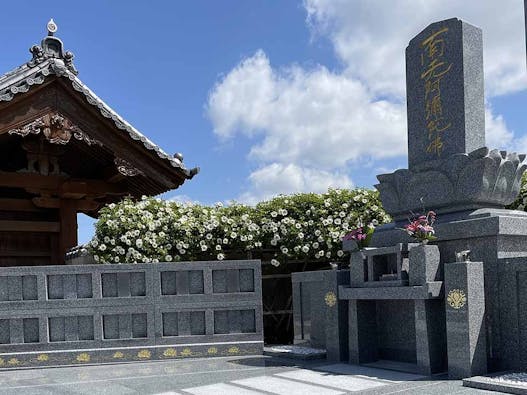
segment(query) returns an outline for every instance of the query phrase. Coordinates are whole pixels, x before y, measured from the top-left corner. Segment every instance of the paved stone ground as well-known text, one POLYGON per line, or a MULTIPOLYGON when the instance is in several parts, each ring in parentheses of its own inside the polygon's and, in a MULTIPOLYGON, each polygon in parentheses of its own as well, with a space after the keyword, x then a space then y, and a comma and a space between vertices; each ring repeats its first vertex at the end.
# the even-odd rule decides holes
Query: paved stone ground
POLYGON ((333 395, 350 393, 378 395, 385 394, 413 394, 418 395, 437 394, 497 394, 493 392, 462 387, 461 381, 448 381, 443 377, 427 378, 415 375, 346 364, 334 364, 318 361, 292 361, 279 358, 261 356, 263 357, 230 357, 210 359, 192 359, 156 362, 21 370, 0 372, 0 394, 29 394, 33 395, 50 394, 107 394, 118 395, 122 394, 195 395, 243 395, 270 394, 301 395, 309 394, 324 395, 333 395))

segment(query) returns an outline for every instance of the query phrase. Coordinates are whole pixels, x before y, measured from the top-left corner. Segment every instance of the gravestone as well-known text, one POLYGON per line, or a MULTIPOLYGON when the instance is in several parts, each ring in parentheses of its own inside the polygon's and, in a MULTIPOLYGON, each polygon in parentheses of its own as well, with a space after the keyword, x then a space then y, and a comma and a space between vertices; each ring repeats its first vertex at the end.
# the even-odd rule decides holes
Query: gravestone
MULTIPOLYGON (((440 272, 446 272, 446 265, 456 261, 456 253, 470 249, 473 261, 482 262, 484 282, 484 297, 466 301, 469 312, 473 303, 476 310, 484 306, 484 317, 480 339, 486 354, 486 364, 480 354, 478 369, 493 371, 523 368, 521 360, 514 352, 515 344, 527 344, 527 331, 519 329, 517 315, 507 313, 518 310, 518 300, 503 297, 513 283, 522 289, 527 286, 513 281, 502 261, 504 258, 525 261, 527 257, 527 213, 504 209, 518 197, 522 175, 526 168, 523 155, 484 147, 484 109, 481 59, 482 55, 481 30, 457 19, 449 19, 431 24, 411 40, 406 53, 407 57, 409 168, 377 176, 379 181, 377 187, 384 207, 395 221, 376 229, 372 241, 372 247, 387 247, 411 241, 406 233, 400 230, 410 214, 430 210, 438 212, 435 228, 440 255, 440 272)), ((468 315, 466 320, 469 328, 475 327, 473 316, 468 315)), ((470 345, 465 337, 466 348, 470 345)))
POLYGON ((431 24, 411 40, 406 51, 408 134, 408 169, 401 169, 389 174, 378 175, 379 184, 377 185, 384 208, 397 222, 406 221, 409 213, 422 211, 424 207, 440 213, 466 213, 479 208, 502 208, 515 200, 520 188, 525 156, 498 150, 490 150, 485 147, 485 119, 482 49, 482 33, 480 29, 458 19, 454 18, 431 24))
POLYGON ((455 18, 433 23, 412 39, 406 50, 406 68, 408 127, 408 157, 410 169, 424 162, 445 158, 457 153, 469 153, 485 145, 484 85, 483 78, 482 35, 481 29, 455 18))

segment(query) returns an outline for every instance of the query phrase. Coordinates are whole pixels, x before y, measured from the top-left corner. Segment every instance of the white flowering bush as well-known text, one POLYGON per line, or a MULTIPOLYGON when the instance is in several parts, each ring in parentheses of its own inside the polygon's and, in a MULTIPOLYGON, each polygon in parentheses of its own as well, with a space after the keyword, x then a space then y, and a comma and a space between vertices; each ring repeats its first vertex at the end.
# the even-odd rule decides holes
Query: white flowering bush
POLYGON ((137 202, 128 198, 117 204, 111 204, 102 209, 96 227, 96 233, 88 247, 95 260, 101 263, 146 263, 200 260, 221 260, 230 258, 237 259, 251 252, 253 256, 265 254, 271 257, 271 263, 276 266, 291 260, 322 260, 343 261, 345 253, 341 249, 343 236, 355 227, 371 223, 376 224, 388 222, 390 218, 382 209, 377 192, 365 189, 346 190, 342 189, 331 189, 325 194, 298 194, 278 197, 258 204, 254 207, 235 203, 225 206, 219 203, 211 207, 197 204, 182 203, 146 197, 137 202))

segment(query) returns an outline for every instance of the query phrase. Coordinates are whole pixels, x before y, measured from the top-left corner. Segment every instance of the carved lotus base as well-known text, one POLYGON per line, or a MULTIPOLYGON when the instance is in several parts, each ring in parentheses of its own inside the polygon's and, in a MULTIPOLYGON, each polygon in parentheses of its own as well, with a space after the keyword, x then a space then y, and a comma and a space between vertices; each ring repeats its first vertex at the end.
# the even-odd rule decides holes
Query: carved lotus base
POLYGON ((376 187, 379 191, 384 208, 396 221, 406 219, 411 212, 417 213, 425 210, 434 210, 440 213, 454 212, 489 207, 501 208, 513 202, 519 194, 521 181, 521 177, 527 166, 522 163, 525 158, 525 154, 509 153, 504 151, 490 150, 484 147, 467 154, 456 154, 447 158, 421 164, 411 170, 401 169, 389 174, 377 175, 379 182, 376 187))

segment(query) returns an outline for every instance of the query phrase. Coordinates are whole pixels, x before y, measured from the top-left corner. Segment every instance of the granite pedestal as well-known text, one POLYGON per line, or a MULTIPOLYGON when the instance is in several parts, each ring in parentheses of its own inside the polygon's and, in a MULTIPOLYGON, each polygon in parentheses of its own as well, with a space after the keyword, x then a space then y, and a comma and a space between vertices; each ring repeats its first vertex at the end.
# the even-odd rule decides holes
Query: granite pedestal
POLYGON ((448 373, 450 379, 459 379, 487 373, 486 335, 484 325, 485 311, 483 262, 457 262, 445 264, 445 297, 448 363, 448 373))
MULTIPOLYGON (((487 343, 487 353, 488 371, 494 371, 509 369, 520 365, 517 359, 511 351, 509 333, 511 324, 508 323, 505 312, 510 311, 512 302, 503 296, 513 279, 504 273, 500 278, 503 264, 502 260, 507 258, 522 257, 527 257, 527 214, 523 212, 501 209, 481 209, 470 212, 456 213, 439 217, 436 226, 437 245, 441 253, 441 270, 446 262, 454 262, 456 258, 456 253, 465 250, 471 250, 471 260, 483 262, 483 267, 485 286, 485 307, 486 313, 485 328, 487 343)), ((410 240, 407 235, 397 228, 395 223, 378 228, 371 243, 376 246, 387 246, 410 240)))
POLYGON ((347 340, 347 309, 346 302, 339 299, 339 284, 349 284, 349 270, 328 270, 326 271, 300 272, 292 274, 293 296, 293 307, 295 344, 304 344, 312 348, 326 349, 327 359, 331 361, 346 361, 348 357, 347 340))

